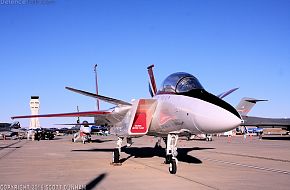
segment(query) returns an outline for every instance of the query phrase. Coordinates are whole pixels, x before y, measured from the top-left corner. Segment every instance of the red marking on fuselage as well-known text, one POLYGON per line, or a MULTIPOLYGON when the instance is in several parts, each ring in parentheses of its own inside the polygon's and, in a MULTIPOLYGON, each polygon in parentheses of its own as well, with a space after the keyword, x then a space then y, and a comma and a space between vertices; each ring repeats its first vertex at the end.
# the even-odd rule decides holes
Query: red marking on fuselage
POLYGON ((134 119, 133 124, 131 128, 131 132, 134 133, 145 133, 147 131, 146 124, 146 113, 136 113, 134 119))

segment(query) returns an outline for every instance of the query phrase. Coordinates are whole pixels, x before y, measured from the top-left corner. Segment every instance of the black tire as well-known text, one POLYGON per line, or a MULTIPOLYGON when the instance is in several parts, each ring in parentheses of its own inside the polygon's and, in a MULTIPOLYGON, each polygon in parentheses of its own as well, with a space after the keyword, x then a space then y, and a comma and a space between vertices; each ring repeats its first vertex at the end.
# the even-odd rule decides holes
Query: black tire
POLYGON ((72 142, 74 142, 74 138, 72 138, 72 142))
POLYGON ((170 174, 176 174, 177 170, 177 166, 176 161, 175 159, 172 159, 169 166, 169 170, 170 174))
POLYGON ((118 149, 116 149, 118 148, 114 149, 113 154, 113 163, 119 163, 120 161, 120 154, 118 149))

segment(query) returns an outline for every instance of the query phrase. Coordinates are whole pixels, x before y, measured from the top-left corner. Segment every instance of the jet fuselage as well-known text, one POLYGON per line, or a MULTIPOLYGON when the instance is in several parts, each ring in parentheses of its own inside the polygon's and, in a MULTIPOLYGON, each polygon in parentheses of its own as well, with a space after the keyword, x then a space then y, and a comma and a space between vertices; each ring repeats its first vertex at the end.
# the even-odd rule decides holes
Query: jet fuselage
MULTIPOLYGON (((228 131, 235 128, 241 124, 241 118, 231 112, 233 110, 228 110, 213 103, 207 101, 192 97, 183 95, 169 94, 162 94, 160 95, 156 95, 155 98, 158 102, 149 130, 148 134, 153 134, 166 135, 170 132, 174 131, 179 132, 190 132, 191 134, 210 133, 208 134, 217 133, 228 131)), ((228 106, 230 106, 227 103, 219 99, 218 102, 221 102, 228 106)))

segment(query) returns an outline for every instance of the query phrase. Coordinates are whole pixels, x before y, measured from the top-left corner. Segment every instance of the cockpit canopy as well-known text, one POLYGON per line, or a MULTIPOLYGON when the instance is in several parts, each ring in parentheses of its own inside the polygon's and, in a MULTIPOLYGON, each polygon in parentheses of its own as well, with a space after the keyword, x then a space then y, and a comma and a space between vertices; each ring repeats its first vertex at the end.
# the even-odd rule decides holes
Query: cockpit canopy
POLYGON ((187 92, 194 89, 203 89, 202 85, 200 83, 197 78, 190 74, 183 72, 178 72, 170 75, 165 79, 161 87, 160 92, 179 93, 187 92))

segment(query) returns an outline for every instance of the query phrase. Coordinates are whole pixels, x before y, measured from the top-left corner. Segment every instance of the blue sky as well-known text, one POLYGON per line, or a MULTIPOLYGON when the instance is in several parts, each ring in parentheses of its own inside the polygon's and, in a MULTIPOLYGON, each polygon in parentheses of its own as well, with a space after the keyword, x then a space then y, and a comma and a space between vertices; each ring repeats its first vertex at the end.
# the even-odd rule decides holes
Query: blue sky
MULTIPOLYGON (((56 0, 46 4, 34 4, 28 3, 20 5, 14 4, 0 4, 0 49, 1 99, 0 122, 9 122, 12 115, 30 115, 29 102, 31 94, 40 96, 41 106, 40 113, 58 113, 75 111, 78 104, 80 111, 90 111, 96 109, 94 99, 67 91, 64 87, 69 86, 89 91, 95 92, 93 65, 98 63, 99 87, 99 93, 105 95, 128 101, 134 98, 148 98, 148 80, 146 67, 151 64, 155 64, 155 76, 159 87, 165 77, 173 72, 182 71, 190 73, 198 77, 203 86, 210 92, 217 94, 235 87, 241 88, 237 91, 224 99, 235 106, 243 96, 268 99, 269 102, 258 104, 249 115, 269 117, 290 117, 290 90, 289 86, 290 66, 290 0, 219 0, 108 0, 84 1, 76 0, 66 1, 56 0)), ((54 119, 41 119, 41 126, 52 127, 54 123, 74 122, 76 118, 58 118, 54 119)), ((21 120, 22 126, 28 126, 30 120, 21 120)), ((106 109, 112 105, 102 103, 101 108, 106 109)))

